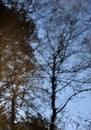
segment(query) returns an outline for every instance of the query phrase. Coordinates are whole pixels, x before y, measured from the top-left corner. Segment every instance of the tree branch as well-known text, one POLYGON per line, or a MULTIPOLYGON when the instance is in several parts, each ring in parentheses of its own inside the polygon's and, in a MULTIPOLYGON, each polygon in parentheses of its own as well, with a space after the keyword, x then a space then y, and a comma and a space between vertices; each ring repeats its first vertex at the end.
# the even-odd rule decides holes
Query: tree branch
POLYGON ((77 92, 71 95, 64 104, 57 112, 57 114, 65 108, 70 101, 71 99, 72 101, 72 98, 79 94, 87 91, 91 91, 91 88, 87 88, 89 89, 84 89, 77 92))

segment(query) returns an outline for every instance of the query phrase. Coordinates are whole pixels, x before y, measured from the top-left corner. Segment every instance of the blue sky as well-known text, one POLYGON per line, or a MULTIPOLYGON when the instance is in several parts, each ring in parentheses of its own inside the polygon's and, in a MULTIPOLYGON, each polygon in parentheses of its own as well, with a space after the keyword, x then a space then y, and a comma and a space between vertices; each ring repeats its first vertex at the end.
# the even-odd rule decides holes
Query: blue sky
MULTIPOLYGON (((40 5, 37 5, 41 8, 37 8, 37 10, 33 13, 32 17, 36 22, 38 32, 38 36, 41 40, 43 42, 46 44, 47 40, 46 38, 47 32, 48 31, 47 28, 50 27, 51 29, 51 31, 49 35, 52 39, 53 38, 52 42, 57 43, 57 36, 58 36, 60 31, 61 31, 60 25, 58 26, 56 26, 56 21, 59 17, 60 19, 60 12, 58 15, 58 12, 52 13, 51 10, 52 8, 56 8, 57 10, 57 11, 61 12, 60 9, 61 6, 64 10, 64 14, 67 13, 73 13, 75 12, 70 12, 73 7, 74 10, 74 8, 76 9, 80 7, 79 1, 80 1, 83 6, 83 10, 78 14, 74 14, 74 18, 76 16, 80 20, 75 27, 75 31, 77 34, 80 29, 80 31, 83 30, 85 28, 85 24, 86 20, 88 20, 91 16, 90 10, 91 8, 90 0, 85 1, 85 0, 57 0, 59 1, 53 0, 54 1, 48 0, 43 0, 37 1, 35 0, 35 4, 36 2, 40 5), (46 5, 44 9, 42 4, 46 3, 47 1, 47 7, 46 5), (50 17, 53 18, 54 21, 49 22, 50 17), (85 7, 87 12, 83 12, 84 8, 85 9, 85 7), (86 14, 88 11, 88 15, 86 14), (85 22, 83 20, 84 18, 85 22)), ((91 114, 90 116, 91 110, 91 93, 87 94, 88 93, 83 93, 80 95, 78 95, 78 98, 73 98, 73 101, 70 101, 67 106, 66 109, 68 113, 69 117, 69 121, 70 120, 72 119, 81 123, 82 126, 83 122, 83 119, 91 118, 91 114), (82 121, 81 119, 82 117, 82 121)), ((82 42, 83 36, 86 37, 87 37, 87 33, 89 35, 91 35, 90 31, 90 27, 87 32, 84 32, 84 34, 80 36, 79 35, 77 40, 76 38, 76 42, 78 42, 78 45, 82 42)), ((73 62, 74 64, 77 58, 76 57, 74 58, 73 56, 73 62)), ((79 74, 83 79, 85 75, 81 73, 82 74, 79 74)), ((71 130, 71 127, 70 125, 69 128, 67 127, 66 130, 71 130)), ((74 50, 78 48, 82 50, 84 48, 80 48, 78 47, 76 48, 74 48, 74 50)), ((69 69, 71 65, 69 61, 69 69)), ((72 127, 72 130, 76 130, 75 129, 75 126, 74 129, 72 127)), ((81 129, 81 125, 79 129, 79 130, 81 129)), ((79 62, 79 59, 78 60, 79 62)))

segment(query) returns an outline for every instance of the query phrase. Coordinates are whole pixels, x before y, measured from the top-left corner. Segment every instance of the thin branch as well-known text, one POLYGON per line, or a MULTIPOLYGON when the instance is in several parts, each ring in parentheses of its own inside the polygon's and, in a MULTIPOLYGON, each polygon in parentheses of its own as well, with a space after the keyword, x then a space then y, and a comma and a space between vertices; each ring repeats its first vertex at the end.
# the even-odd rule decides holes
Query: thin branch
POLYGON ((72 99, 74 97, 79 94, 87 91, 91 91, 91 88, 87 88, 89 89, 84 89, 77 92, 71 95, 64 104, 60 109, 56 112, 57 114, 63 110, 72 99))

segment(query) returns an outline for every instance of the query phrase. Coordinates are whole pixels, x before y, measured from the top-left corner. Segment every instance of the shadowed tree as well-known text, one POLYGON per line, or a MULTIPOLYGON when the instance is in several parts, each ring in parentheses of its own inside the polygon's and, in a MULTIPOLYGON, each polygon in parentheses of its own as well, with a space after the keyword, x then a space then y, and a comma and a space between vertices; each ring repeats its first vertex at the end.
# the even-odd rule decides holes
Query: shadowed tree
POLYGON ((4 107, 5 106, 0 106, 0 128, 1 130, 5 130, 9 128, 9 123, 11 122, 9 122, 7 114, 5 114, 4 107))
POLYGON ((24 99, 21 97, 24 97, 24 87, 26 88, 28 80, 28 76, 31 75, 34 69, 34 62, 33 51, 31 46, 29 43, 29 39, 32 34, 34 30, 35 26, 32 20, 33 19, 27 20, 26 20, 23 14, 24 12, 22 13, 15 8, 14 7, 9 9, 9 8, 5 6, 3 2, 0 2, 0 46, 0 84, 0 91, 1 98, 0 100, 2 105, 2 103, 6 104, 6 109, 8 108, 9 113, 10 111, 10 121, 11 130, 14 130, 15 128, 15 122, 16 118, 17 108, 22 101, 20 100, 24 99))

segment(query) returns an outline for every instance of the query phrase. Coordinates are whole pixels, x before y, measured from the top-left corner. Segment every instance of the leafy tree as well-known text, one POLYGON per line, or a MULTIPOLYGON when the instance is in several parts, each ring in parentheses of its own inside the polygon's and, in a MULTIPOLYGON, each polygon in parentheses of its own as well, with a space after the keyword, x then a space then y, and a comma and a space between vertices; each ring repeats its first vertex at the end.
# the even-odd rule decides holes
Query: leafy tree
POLYGON ((1 44, 0 49, 0 86, 1 104, 5 103, 6 111, 8 107, 8 109, 10 116, 10 122, 11 130, 14 130, 15 128, 15 124, 17 109, 23 101, 25 90, 27 86, 26 84, 28 83, 28 76, 31 75, 34 69, 34 62, 33 51, 31 46, 28 42, 30 37, 34 30, 35 26, 32 20, 31 19, 27 21, 22 13, 15 8, 9 8, 5 6, 3 2, 0 2, 0 12, 1 10, 0 19, 0 40, 1 44))
POLYGON ((2 105, 0 108, 0 128, 1 130, 5 130, 9 128, 9 121, 7 115, 5 114, 4 107, 2 105))
POLYGON ((48 130, 48 126, 49 124, 47 120, 45 118, 44 120, 42 116, 38 114, 39 115, 31 116, 27 115, 24 117, 23 117, 21 121, 16 123, 16 129, 19 130, 24 130, 22 129, 29 130, 37 130, 35 129, 42 130, 48 130))

